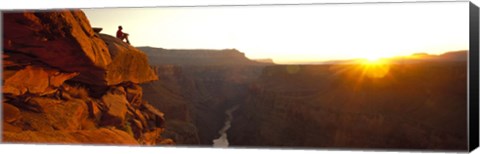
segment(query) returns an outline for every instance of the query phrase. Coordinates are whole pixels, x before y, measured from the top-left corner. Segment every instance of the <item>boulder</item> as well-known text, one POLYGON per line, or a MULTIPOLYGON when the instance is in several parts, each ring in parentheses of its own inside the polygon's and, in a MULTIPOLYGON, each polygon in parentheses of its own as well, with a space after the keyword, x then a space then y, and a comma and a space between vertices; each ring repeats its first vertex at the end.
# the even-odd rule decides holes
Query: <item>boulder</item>
POLYGON ((163 128, 165 123, 164 113, 160 111, 151 105, 147 103, 145 104, 143 104, 143 111, 154 116, 148 117, 151 119, 147 119, 151 122, 153 122, 154 126, 157 127, 163 128))
POLYGON ((4 122, 11 123, 19 119, 20 117, 20 110, 16 107, 10 104, 6 103, 2 103, 2 110, 4 122))
POLYGON ((28 126, 23 129, 30 130, 44 131, 61 130, 76 130, 81 129, 81 125, 84 120, 88 118, 88 112, 86 103, 80 100, 70 100, 66 101, 60 100, 44 97, 34 97, 26 101, 31 108, 35 108, 39 112, 21 111, 22 118, 20 122, 18 122, 20 126, 28 126))
POLYGON ((127 105, 128 101, 126 99, 124 95, 114 94, 110 93, 106 93, 101 99, 101 100, 105 106, 105 111, 102 116, 102 125, 107 126, 105 125, 114 126, 122 126, 124 123, 127 111, 128 110, 127 105))
POLYGON ((125 132, 117 129, 113 129, 99 128, 101 129, 91 130, 65 131, 33 131, 11 132, 7 131, 3 133, 3 141, 7 143, 43 143, 66 144, 99 144, 103 145, 107 144, 112 145, 138 145, 138 142, 131 136, 125 132))
POLYGON ((140 140, 140 143, 144 145, 156 145, 157 143, 157 139, 161 137, 161 135, 160 137, 161 133, 165 130, 161 128, 156 128, 151 131, 143 133, 143 135, 140 140))
POLYGON ((27 66, 25 68, 15 72, 10 76, 6 79, 3 85, 3 93, 10 94, 14 96, 22 95, 26 93, 42 95, 55 92, 58 87, 66 80, 70 79, 78 75, 78 73, 63 73, 53 69, 48 69, 40 67, 34 66, 27 66))

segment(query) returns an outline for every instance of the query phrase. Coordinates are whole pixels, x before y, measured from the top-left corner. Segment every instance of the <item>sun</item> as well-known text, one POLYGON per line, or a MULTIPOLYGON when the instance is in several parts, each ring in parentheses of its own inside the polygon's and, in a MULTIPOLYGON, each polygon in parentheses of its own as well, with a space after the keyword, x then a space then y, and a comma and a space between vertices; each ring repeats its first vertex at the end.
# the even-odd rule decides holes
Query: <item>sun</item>
POLYGON ((378 57, 367 57, 369 58, 365 58, 367 62, 373 63, 377 62, 382 58, 378 57))
POLYGON ((363 57, 366 61, 370 62, 374 62, 378 61, 383 58, 381 55, 377 54, 367 54, 369 55, 364 55, 363 57))

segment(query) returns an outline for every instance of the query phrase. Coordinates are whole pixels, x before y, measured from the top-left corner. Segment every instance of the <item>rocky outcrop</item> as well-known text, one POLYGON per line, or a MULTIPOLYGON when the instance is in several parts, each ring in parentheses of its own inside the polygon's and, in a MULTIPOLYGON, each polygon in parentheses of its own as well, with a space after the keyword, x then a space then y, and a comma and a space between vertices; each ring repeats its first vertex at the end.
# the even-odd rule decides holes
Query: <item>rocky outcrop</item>
POLYGON ((62 73, 57 70, 51 69, 45 69, 41 67, 35 66, 27 66, 23 69, 19 70, 10 70, 6 71, 8 75, 4 75, 5 82, 3 86, 3 93, 8 94, 15 96, 23 95, 27 93, 32 94, 44 95, 54 93, 57 88, 62 85, 64 81, 72 78, 78 75, 78 73, 62 73))
MULTIPOLYGON (((5 13, 3 18, 4 22, 4 37, 3 41, 4 47, 4 52, 11 52, 20 53, 30 57, 35 57, 38 61, 67 72, 80 72, 79 80, 84 81, 91 78, 96 78, 106 84, 105 77, 105 71, 108 64, 112 62, 111 56, 106 45, 93 31, 84 13, 80 11, 55 11, 53 12, 32 12, 10 13, 5 13)), ((102 84, 100 83, 91 83, 94 84, 102 84)))
POLYGON ((126 95, 124 91, 120 91, 119 95, 114 92, 109 92, 106 94, 102 96, 101 101, 103 104, 108 110, 103 114, 102 119, 102 125, 106 125, 119 126, 123 125, 127 111, 127 106, 128 102, 125 96, 126 95))
POLYGON ((73 80, 82 82, 87 84, 104 86, 113 85, 128 81, 136 83, 141 83, 157 79, 148 65, 147 59, 142 53, 130 46, 126 45, 119 45, 117 41, 111 39, 106 36, 101 37, 93 31, 84 13, 76 10, 66 11, 40 12, 5 13, 3 17, 4 29, 4 35, 3 42, 5 55, 19 54, 23 57, 30 59, 34 59, 34 61, 23 60, 26 62, 40 64, 45 64, 60 71, 70 73, 74 72, 79 73, 73 80))
POLYGON ((109 35, 100 34, 100 38, 106 42, 107 46, 111 56, 112 62, 107 65, 106 73, 107 85, 113 85, 121 83, 126 81, 136 83, 144 83, 149 81, 153 81, 158 79, 152 68, 150 68, 150 65, 145 54, 139 50, 129 45, 116 38, 109 35))
POLYGON ((49 143, 57 143, 68 144, 73 143, 96 144, 140 144, 144 145, 173 144, 172 140, 161 136, 164 131, 164 125, 165 121, 164 114, 150 105, 146 102, 140 99, 141 104, 135 105, 127 99, 127 95, 135 95, 126 91, 129 86, 125 85, 113 86, 100 98, 91 97, 85 87, 72 85, 63 83, 56 94, 42 96, 30 94, 17 96, 5 95, 4 112, 4 125, 3 142, 26 142, 49 143), (111 139, 97 139, 96 137, 113 138, 111 139), (118 139, 121 141, 114 141, 113 139, 118 139), (124 132, 119 134, 119 131, 124 132))
POLYGON ((111 144, 144 145, 175 144, 172 140, 161 136, 165 130, 164 126, 165 120, 163 113, 152 106, 141 98, 143 92, 138 84, 158 79, 153 70, 149 65, 145 54, 127 44, 107 35, 94 33, 82 11, 66 11, 5 13, 3 17, 4 21, 3 75, 2 82, 3 104, 3 115, 2 136, 3 142, 32 143, 91 144, 111 144))

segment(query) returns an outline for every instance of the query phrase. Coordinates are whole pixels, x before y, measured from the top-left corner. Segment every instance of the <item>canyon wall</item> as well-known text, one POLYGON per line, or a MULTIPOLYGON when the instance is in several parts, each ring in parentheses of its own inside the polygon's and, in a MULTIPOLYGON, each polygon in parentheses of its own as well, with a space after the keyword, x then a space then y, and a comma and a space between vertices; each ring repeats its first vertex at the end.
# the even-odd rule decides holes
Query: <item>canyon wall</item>
POLYGON ((167 136, 186 145, 212 145, 212 139, 222 140, 221 145, 263 147, 352 148, 394 148, 460 150, 466 147, 466 51, 452 52, 440 56, 426 55, 416 55, 409 58, 390 59, 391 65, 369 65, 346 63, 336 63, 328 65, 261 65, 255 62, 242 63, 246 58, 241 54, 220 50, 209 51, 203 50, 194 54, 195 51, 158 49, 149 48, 147 54, 159 73, 160 81, 150 83, 143 86, 148 93, 147 100, 166 113, 168 119, 176 119, 172 127, 167 123, 167 130, 172 130, 167 136), (226 122, 225 110, 237 106, 237 110, 232 113, 234 118, 226 135, 219 136, 218 132, 226 122), (163 61, 158 58, 152 58, 149 52, 161 52, 175 58, 163 61), (196 56, 200 56, 198 61, 187 60, 196 56), (169 94, 161 99, 152 96, 169 94), (187 141, 191 136, 196 139, 187 141), (174 130, 185 130, 179 132, 174 130))
POLYGON ((247 59, 244 54, 237 51, 223 50, 169 50, 154 48, 149 48, 145 53, 150 57, 150 62, 157 69, 159 81, 154 82, 142 85, 145 92, 144 99, 149 101, 156 107, 165 112, 168 119, 166 126, 168 133, 164 136, 173 138, 177 144, 188 145, 213 145, 212 140, 219 137, 218 131, 224 126, 225 110, 234 105, 243 103, 248 91, 248 85, 257 78, 264 65, 247 59), (192 61, 187 59, 198 59, 192 61), (160 52, 159 57, 157 52, 160 52))

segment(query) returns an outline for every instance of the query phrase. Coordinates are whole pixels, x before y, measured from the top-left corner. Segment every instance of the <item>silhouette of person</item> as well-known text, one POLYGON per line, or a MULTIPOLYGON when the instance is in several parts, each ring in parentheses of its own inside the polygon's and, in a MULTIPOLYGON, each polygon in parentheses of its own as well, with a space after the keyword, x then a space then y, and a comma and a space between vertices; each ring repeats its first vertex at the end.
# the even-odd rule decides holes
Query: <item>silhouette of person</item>
POLYGON ((116 37, 123 41, 124 38, 126 41, 126 43, 130 44, 129 40, 128 39, 128 35, 130 34, 122 32, 122 28, 123 30, 122 26, 118 26, 118 31, 117 29, 116 37))

